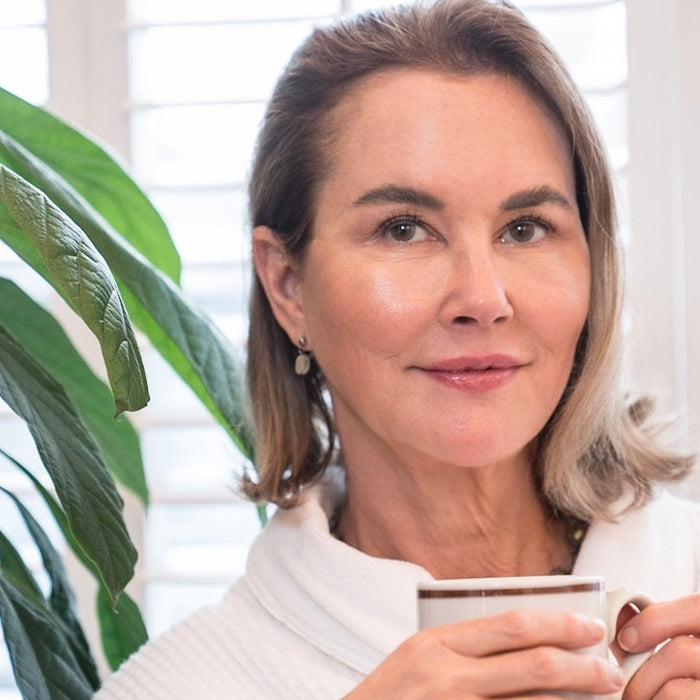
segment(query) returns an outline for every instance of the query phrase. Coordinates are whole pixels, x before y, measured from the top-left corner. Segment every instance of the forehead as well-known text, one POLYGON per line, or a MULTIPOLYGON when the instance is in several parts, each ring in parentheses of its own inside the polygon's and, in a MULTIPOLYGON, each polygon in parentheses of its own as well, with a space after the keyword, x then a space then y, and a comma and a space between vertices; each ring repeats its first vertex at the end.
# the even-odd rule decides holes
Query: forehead
POLYGON ((502 72, 487 72, 461 73, 431 68, 418 68, 396 67, 375 71, 352 84, 329 112, 327 124, 332 136, 341 137, 344 130, 355 118, 362 116, 373 116, 396 119, 404 111, 408 112, 422 96, 431 101, 451 93, 456 108, 460 95, 465 103, 471 101, 473 108, 478 109, 478 99, 500 94, 508 99, 520 99, 545 117, 561 139, 569 141, 564 125, 555 117, 547 106, 544 99, 538 96, 521 80, 502 72), (394 102, 397 98, 406 100, 402 103, 394 102))
POLYGON ((497 156, 502 159, 502 171, 537 172, 565 178, 573 189, 573 172, 571 147, 562 127, 519 80, 499 73, 478 73, 467 75, 430 70, 398 68, 375 73, 361 80, 346 93, 333 110, 328 124, 331 137, 330 146, 326 151, 326 182, 344 180, 350 185, 353 179, 365 180, 377 176, 426 179, 449 170, 457 177, 470 178, 481 167, 490 167, 489 160, 497 156))

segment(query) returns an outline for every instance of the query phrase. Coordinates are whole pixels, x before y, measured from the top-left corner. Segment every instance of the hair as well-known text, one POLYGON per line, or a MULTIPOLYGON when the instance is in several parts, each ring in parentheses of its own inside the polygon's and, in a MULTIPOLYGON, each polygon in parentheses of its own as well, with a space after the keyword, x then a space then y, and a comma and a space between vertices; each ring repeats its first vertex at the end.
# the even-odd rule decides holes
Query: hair
MULTIPOLYGON (((655 482, 681 479, 691 467, 691 458, 661 446, 647 400, 627 404, 620 383, 621 276, 612 181, 604 150, 587 107, 559 57, 517 9, 499 0, 437 0, 356 15, 329 27, 317 28, 296 52, 276 85, 259 134, 249 186, 251 224, 271 227, 293 260, 301 262, 312 235, 317 191, 328 170, 335 125, 332 117, 337 104, 366 77, 393 68, 428 69, 462 75, 493 73, 518 79, 562 130, 571 150, 579 209, 591 256, 591 292, 589 313, 577 347, 570 379, 555 411, 540 434, 534 461, 543 500, 557 513, 586 520, 611 516, 612 505, 623 495, 631 493, 630 508, 648 500, 655 482)), ((289 507, 295 504, 304 488, 318 479, 333 458, 336 438, 321 371, 314 360, 308 376, 298 377, 293 370, 296 349, 274 317, 257 275, 252 288, 248 353, 248 385, 256 443, 256 479, 244 478, 243 491, 251 498, 289 507)))

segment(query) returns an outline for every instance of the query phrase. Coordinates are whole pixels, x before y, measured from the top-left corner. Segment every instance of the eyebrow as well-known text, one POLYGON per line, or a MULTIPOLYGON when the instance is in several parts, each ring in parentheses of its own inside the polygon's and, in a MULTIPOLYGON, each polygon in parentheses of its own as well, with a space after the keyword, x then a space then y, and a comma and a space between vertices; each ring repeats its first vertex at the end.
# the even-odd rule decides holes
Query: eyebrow
POLYGON ((444 209, 444 204, 439 200, 425 191, 417 190, 413 188, 394 185, 387 185, 372 189, 361 196, 354 202, 354 206, 360 206, 368 204, 391 203, 407 204, 437 211, 444 209))
MULTIPOLYGON (((392 203, 407 204, 441 212, 445 207, 444 203, 432 195, 424 191, 391 184, 372 189, 360 196, 352 205, 357 206, 371 204, 392 203)), ((547 185, 522 191, 510 195, 500 206, 501 211, 510 211, 538 206, 545 203, 553 203, 569 209, 573 209, 572 205, 566 197, 555 189, 547 185)))
POLYGON ((559 205, 572 210, 573 206, 565 196, 550 186, 545 185, 540 187, 526 190, 515 193, 507 198, 500 206, 502 211, 510 211, 538 206, 545 203, 551 203, 559 205))

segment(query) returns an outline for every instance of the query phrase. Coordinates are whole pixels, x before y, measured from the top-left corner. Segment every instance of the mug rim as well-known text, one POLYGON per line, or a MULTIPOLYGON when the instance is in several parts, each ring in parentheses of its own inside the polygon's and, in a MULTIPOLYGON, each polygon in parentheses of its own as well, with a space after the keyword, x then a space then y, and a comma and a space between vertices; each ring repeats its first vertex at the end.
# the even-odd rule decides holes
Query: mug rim
POLYGON ((417 583, 418 597, 422 599, 429 598, 478 597, 557 594, 579 592, 600 592, 605 590, 605 578, 600 576, 556 575, 539 576, 505 577, 462 579, 447 579, 421 582, 417 583))

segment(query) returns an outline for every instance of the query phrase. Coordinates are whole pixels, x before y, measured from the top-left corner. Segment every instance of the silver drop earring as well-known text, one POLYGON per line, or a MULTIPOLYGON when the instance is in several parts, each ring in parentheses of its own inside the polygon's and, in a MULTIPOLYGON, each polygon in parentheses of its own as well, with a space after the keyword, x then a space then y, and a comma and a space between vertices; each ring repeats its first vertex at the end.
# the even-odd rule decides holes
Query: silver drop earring
POLYGON ((295 360, 294 369, 296 374, 300 376, 305 376, 309 372, 311 365, 310 353, 304 350, 307 344, 307 340, 305 336, 300 336, 298 343, 297 356, 295 360))

